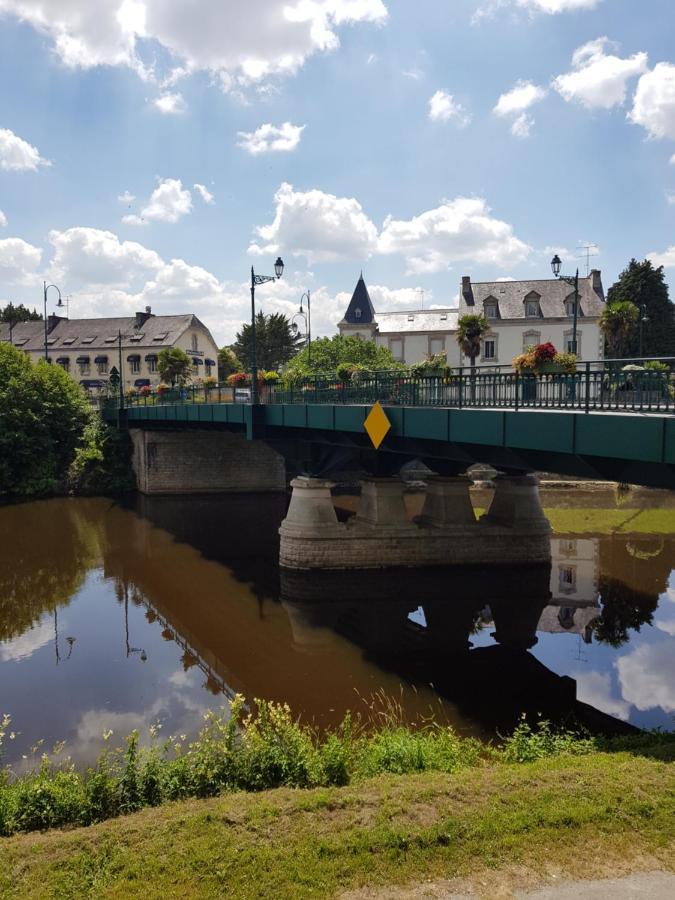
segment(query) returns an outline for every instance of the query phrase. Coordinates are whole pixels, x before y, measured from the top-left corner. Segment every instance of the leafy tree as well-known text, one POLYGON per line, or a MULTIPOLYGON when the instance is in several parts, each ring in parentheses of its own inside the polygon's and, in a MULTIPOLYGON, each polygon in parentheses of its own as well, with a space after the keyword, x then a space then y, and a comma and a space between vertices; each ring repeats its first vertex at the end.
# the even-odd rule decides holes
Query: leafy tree
POLYGON ((84 430, 93 413, 83 391, 60 367, 48 364, 41 359, 34 367, 22 351, 4 342, 0 347, 0 495, 21 496, 34 496, 53 492, 66 478, 69 467, 82 440, 84 430))
MULTIPOLYGON (((609 304, 630 301, 640 310, 644 305, 647 319, 643 324, 643 355, 648 356, 675 356, 675 307, 670 298, 662 266, 655 268, 649 260, 639 261, 632 259, 615 284, 609 289, 607 298, 609 304)), ((639 351, 638 333, 637 328, 625 350, 631 355, 637 355, 639 351)))
POLYGON ((350 364, 360 366, 373 371, 403 368, 400 363, 395 361, 391 352, 388 348, 377 346, 374 341, 363 340, 353 336, 342 336, 338 335, 331 338, 326 337, 311 341, 311 364, 310 366, 308 347, 296 355, 287 367, 286 372, 292 374, 299 374, 335 373, 339 365, 350 364))
POLYGON ((0 309, 0 322, 9 323, 13 323, 29 321, 41 321, 43 316, 34 309, 31 311, 22 304, 15 306, 10 302, 5 307, 0 309))
POLYGON ((475 358, 480 355, 482 337, 489 330, 490 326, 486 317, 481 314, 466 314, 459 319, 456 337, 457 342, 463 354, 470 358, 472 369, 475 365, 475 358))
POLYGON ((224 382, 229 375, 243 371, 243 367, 241 362, 234 352, 230 347, 223 347, 218 352, 218 377, 220 382, 224 382))
POLYGON ((629 355, 638 324, 639 312, 638 308, 631 301, 617 301, 612 303, 608 303, 604 309, 600 318, 600 328, 605 338, 609 357, 617 359, 624 358, 629 355))
POLYGON ((158 370, 162 381, 174 386, 178 385, 182 386, 192 377, 192 364, 190 359, 186 353, 181 349, 177 347, 172 347, 161 350, 158 356, 158 370))
POLYGON ((629 587, 621 581, 604 574, 600 577, 598 587, 602 602, 602 612, 592 625, 597 641, 613 647, 620 647, 629 640, 629 630, 639 631, 642 625, 652 623, 654 613, 658 605, 659 596, 656 592, 652 594, 629 587))
MULTIPOLYGON (((289 319, 281 313, 266 315, 261 312, 256 315, 256 359, 258 370, 277 370, 295 356, 305 340, 303 336, 298 336, 293 333, 289 319)), ((250 370, 252 362, 251 324, 244 324, 231 348, 237 358, 243 362, 246 368, 250 370)))

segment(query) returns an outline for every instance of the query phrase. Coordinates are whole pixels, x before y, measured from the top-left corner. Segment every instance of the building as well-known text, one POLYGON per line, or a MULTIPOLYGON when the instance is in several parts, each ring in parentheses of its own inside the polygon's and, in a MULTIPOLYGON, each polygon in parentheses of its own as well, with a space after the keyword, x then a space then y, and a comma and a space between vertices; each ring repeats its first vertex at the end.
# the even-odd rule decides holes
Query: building
MULTIPOLYGON (((560 351, 570 351, 572 342, 574 307, 574 288, 563 280, 553 279, 520 281, 472 282, 469 276, 464 276, 461 283, 459 316, 483 313, 492 326, 482 341, 479 363, 507 365, 529 345, 550 342, 560 351)), ((592 270, 588 277, 579 279, 579 305, 577 319, 577 355, 582 361, 602 359, 604 342, 599 323, 605 302, 600 270, 592 270)), ((455 358, 459 365, 459 349, 455 358)))
MULTIPOLYGON (((194 378, 217 377, 217 347, 208 329, 196 316, 190 314, 161 316, 153 315, 149 306, 132 317, 79 319, 67 319, 52 315, 47 319, 47 352, 50 361, 60 366, 87 390, 97 393, 107 385, 112 367, 120 371, 125 389, 157 386, 160 380, 157 366, 159 352, 166 348, 179 347, 192 359, 194 378)), ((45 326, 43 321, 16 323, 11 332, 11 342, 23 350, 34 363, 45 357, 45 326)), ((10 325, 0 324, 0 341, 10 341, 10 325)))
MULTIPOLYGON (((431 354, 445 353, 450 366, 468 365, 468 359, 462 355, 456 339, 459 317, 468 314, 484 314, 490 323, 490 330, 483 339, 478 363, 510 366, 512 359, 530 345, 549 341, 559 350, 569 350, 572 342, 574 306, 574 288, 560 279, 519 281, 472 282, 469 276, 462 277, 459 308, 416 309, 399 312, 376 312, 361 274, 342 321, 338 325, 339 333, 373 340, 380 346, 388 347, 396 360, 409 364, 419 362, 431 354)), ((605 302, 600 270, 593 270, 588 277, 579 279, 579 305, 577 319, 577 354, 581 360, 602 359, 604 342, 599 323, 605 302)))

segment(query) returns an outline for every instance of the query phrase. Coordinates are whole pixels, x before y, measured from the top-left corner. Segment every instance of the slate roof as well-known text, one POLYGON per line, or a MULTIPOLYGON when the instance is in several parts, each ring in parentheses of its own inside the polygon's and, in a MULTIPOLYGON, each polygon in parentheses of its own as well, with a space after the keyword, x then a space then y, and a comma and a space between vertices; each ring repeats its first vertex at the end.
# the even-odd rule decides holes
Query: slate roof
POLYGON ((447 308, 449 309, 415 310, 397 312, 375 313, 375 320, 379 334, 406 333, 418 333, 452 331, 457 329, 459 312, 457 308, 447 308))
MULTIPOLYGON (((172 346, 186 329, 192 326, 200 327, 209 335, 208 329, 198 318, 191 314, 161 316, 152 314, 139 326, 135 317, 76 319, 57 318, 56 323, 48 335, 48 346, 50 355, 57 350, 70 351, 83 350, 92 351, 116 348, 118 332, 122 332, 122 346, 126 349, 133 347, 142 348, 152 347, 160 348, 172 346)), ((44 351, 44 322, 17 323, 12 332, 12 342, 26 351, 44 351)), ((0 324, 0 341, 9 341, 9 324, 0 324)))
MULTIPOLYGON (((492 282, 470 282, 470 290, 463 284, 460 290, 461 312, 469 311, 482 312, 484 301, 491 297, 498 301, 499 319, 526 319, 524 299, 533 293, 539 295, 539 303, 542 316, 547 318, 566 317, 565 300, 573 299, 574 287, 559 279, 492 282)), ((605 307, 604 296, 600 279, 600 272, 588 277, 579 278, 580 316, 600 316, 605 307)))
POLYGON ((353 292, 351 300, 344 316, 343 322, 356 325, 370 324, 374 321, 375 311, 362 275, 362 273, 353 292), (361 312, 359 317, 356 313, 357 309, 361 312))

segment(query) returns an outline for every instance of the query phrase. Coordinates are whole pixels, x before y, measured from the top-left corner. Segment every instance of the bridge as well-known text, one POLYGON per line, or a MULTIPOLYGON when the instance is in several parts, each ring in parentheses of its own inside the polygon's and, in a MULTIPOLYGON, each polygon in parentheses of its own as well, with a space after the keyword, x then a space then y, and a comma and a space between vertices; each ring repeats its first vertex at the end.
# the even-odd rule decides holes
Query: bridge
POLYGON ((443 565, 451 558, 457 563, 540 562, 548 558, 550 529, 539 502, 535 470, 663 488, 675 488, 675 422, 670 373, 594 369, 590 365, 573 375, 520 376, 516 373, 465 371, 456 376, 415 378, 397 373, 380 374, 346 385, 335 379, 312 379, 288 389, 266 388, 262 404, 235 403, 229 389, 197 387, 176 392, 138 397, 123 411, 109 405, 103 414, 123 422, 131 429, 139 488, 144 493, 284 490, 287 470, 297 473, 288 514, 281 528, 281 563, 289 568, 355 568, 396 565, 443 565), (342 471, 364 473, 360 506, 354 521, 338 522, 331 499, 329 478, 342 471), (401 466, 415 459, 432 470, 422 515, 413 523, 405 515, 401 466), (470 481, 463 473, 475 463, 489 464, 500 472, 489 513, 476 522, 469 496, 470 481), (376 448, 365 426, 376 403, 384 417, 376 448))

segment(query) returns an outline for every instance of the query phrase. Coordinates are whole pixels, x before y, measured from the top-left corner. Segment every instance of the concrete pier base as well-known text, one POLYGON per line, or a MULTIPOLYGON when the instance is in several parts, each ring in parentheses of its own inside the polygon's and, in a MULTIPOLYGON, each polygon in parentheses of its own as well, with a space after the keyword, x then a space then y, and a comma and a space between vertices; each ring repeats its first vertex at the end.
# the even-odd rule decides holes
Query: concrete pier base
POLYGON ((407 520, 403 499, 404 484, 398 478, 369 478, 364 480, 356 516, 345 524, 337 521, 330 494, 330 482, 304 477, 292 481, 293 493, 288 514, 280 529, 280 563, 282 567, 301 570, 324 569, 361 569, 463 565, 502 565, 518 563, 545 563, 550 561, 550 527, 541 507, 536 479, 519 476, 514 479, 509 476, 498 483, 490 513, 476 521, 469 494, 470 480, 465 477, 433 477, 430 481, 423 513, 416 521, 407 520))

